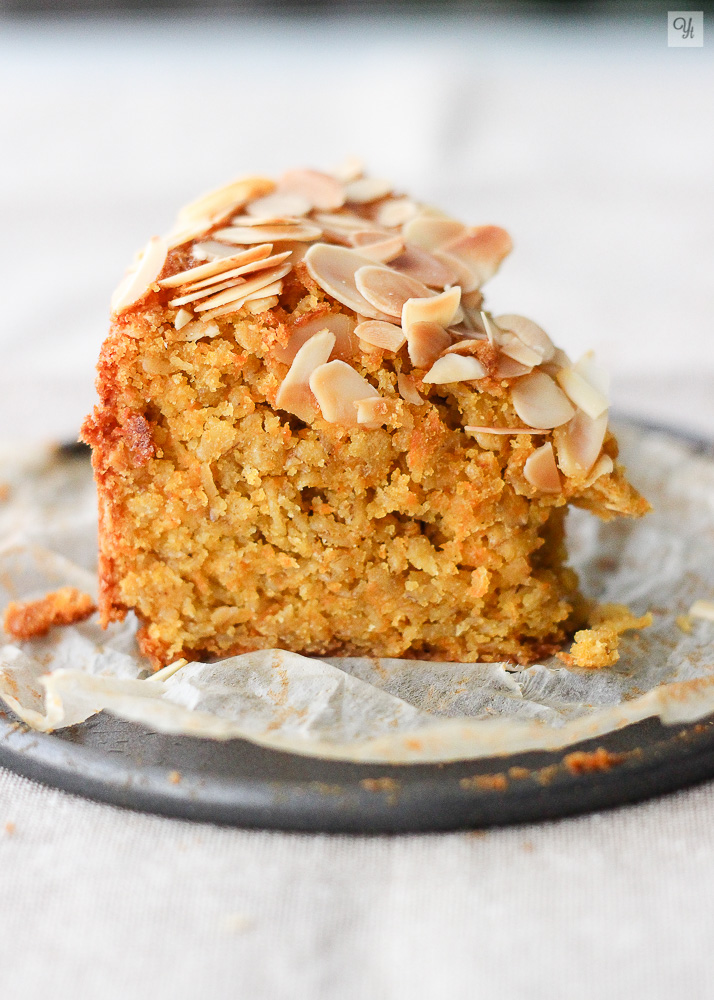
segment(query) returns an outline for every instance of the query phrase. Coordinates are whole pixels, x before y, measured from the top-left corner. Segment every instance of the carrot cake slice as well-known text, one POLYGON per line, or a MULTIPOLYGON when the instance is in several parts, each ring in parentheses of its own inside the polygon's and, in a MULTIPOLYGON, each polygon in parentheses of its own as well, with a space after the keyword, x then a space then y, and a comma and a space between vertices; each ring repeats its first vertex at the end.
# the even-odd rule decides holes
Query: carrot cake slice
POLYGON ((564 518, 571 503, 604 518, 643 515, 649 506, 626 480, 608 424, 607 377, 589 354, 573 363, 535 322, 517 314, 493 315, 484 308, 481 288, 512 248, 508 233, 494 225, 467 226, 348 165, 333 174, 294 169, 275 181, 260 177, 241 178, 183 208, 172 234, 151 239, 113 296, 111 329, 100 353, 97 386, 100 401, 82 429, 91 447, 99 497, 100 612, 104 623, 137 613, 141 650, 155 664, 277 647, 302 653, 528 662, 559 650, 584 622, 576 574, 566 565, 564 518))

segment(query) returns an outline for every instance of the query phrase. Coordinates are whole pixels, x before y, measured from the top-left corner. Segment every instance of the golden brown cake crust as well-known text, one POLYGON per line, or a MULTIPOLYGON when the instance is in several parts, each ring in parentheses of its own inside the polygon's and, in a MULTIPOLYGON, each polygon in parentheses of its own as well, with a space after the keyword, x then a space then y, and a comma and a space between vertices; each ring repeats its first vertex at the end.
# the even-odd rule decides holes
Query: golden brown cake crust
POLYGON ((96 611, 96 605, 90 596, 72 587, 64 587, 37 600, 28 602, 10 602, 5 610, 4 619, 4 630, 16 640, 25 640, 40 637, 48 633, 52 627, 69 625, 86 620, 96 611))

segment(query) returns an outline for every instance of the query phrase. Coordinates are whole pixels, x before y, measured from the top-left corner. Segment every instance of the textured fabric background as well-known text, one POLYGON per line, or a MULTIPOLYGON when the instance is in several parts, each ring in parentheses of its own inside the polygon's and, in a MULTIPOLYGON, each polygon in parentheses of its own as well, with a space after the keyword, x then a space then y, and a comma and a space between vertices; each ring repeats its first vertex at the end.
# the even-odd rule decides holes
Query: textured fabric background
MULTIPOLYGON (((93 367, 106 324, 108 296, 135 249, 170 224, 177 205, 232 175, 304 163, 324 167, 355 151, 377 172, 475 222, 502 222, 513 234, 517 249, 487 295, 495 310, 531 314, 574 354, 592 345, 615 374, 615 402, 621 409, 713 435, 714 419, 712 323, 714 49, 667 49, 665 13, 661 22, 564 25, 470 20, 413 24, 385 19, 313 24, 278 22, 29 23, 0 25, 0 302, 0 439, 72 437, 92 402, 93 367)), ((58 997, 284 1000, 492 1000, 711 997, 709 953, 714 925, 714 784, 614 813, 487 833, 364 839, 227 830, 134 814, 83 801, 0 771, 0 996, 4 999, 58 997)))

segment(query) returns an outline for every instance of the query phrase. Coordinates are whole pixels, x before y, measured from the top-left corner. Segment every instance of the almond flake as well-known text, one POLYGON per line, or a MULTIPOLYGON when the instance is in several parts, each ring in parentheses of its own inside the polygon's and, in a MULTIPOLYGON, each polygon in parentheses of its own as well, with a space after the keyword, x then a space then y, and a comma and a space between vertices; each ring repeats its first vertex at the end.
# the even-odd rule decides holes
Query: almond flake
POLYGON ((526 425, 541 429, 550 429, 561 425, 574 417, 575 411, 565 394, 561 391, 551 377, 542 372, 536 371, 522 377, 512 388, 511 393, 513 405, 516 412, 526 425))
POLYGON ((174 321, 174 326, 177 331, 179 331, 185 327, 193 318, 193 314, 188 310, 181 308, 178 311, 174 321))
POLYGON ((466 231, 466 226, 459 222, 449 219, 420 215, 405 224, 402 231, 405 242, 425 250, 430 251, 437 249, 460 236, 466 231))
POLYGON ((166 239, 169 250, 181 246, 202 236, 211 228, 213 224, 212 220, 206 218, 202 218, 191 224, 187 225, 178 223, 167 235, 166 239))
POLYGON ((424 400, 416 389, 413 377, 404 373, 400 373, 397 378, 397 385, 399 393, 404 401, 414 405, 420 405, 424 403, 424 400))
POLYGON ((276 397, 276 407, 293 414, 307 423, 317 414, 317 405, 309 385, 310 378, 314 371, 328 361, 335 343, 335 335, 326 330, 315 334, 299 348, 289 370, 279 388, 276 397))
POLYGON ((568 478, 581 478, 588 475, 600 455, 608 423, 608 414, 604 413, 594 420, 583 411, 578 409, 571 420, 553 431, 553 438, 556 446, 558 466, 568 478))
POLYGON ((433 365, 442 353, 451 343, 451 336, 438 324, 426 322, 418 322, 413 324, 405 331, 407 338, 408 351, 411 362, 416 368, 427 369, 433 365))
POLYGON ((373 307, 390 316, 399 317, 406 301, 411 298, 427 298, 435 294, 427 286, 413 278, 408 277, 389 268, 375 265, 360 267, 355 274, 355 283, 358 290, 373 307))
POLYGON ((329 213, 316 213, 314 215, 315 222, 326 230, 339 230, 348 233, 355 231, 362 231, 370 224, 368 220, 362 217, 352 213, 343 212, 329 213))
POLYGON ((390 266, 406 276, 414 278, 431 287, 440 288, 457 283, 462 284, 457 270, 449 264, 447 260, 416 247, 408 246, 402 254, 390 261, 390 266))
MULTIPOLYGON (((610 377, 607 370, 594 361, 594 351, 587 351, 572 368, 580 375, 594 388, 604 396, 608 397, 610 389, 610 377)), ((565 355, 565 360, 561 367, 568 367, 569 363, 565 355)))
POLYGON ((360 315, 381 320, 390 321, 391 317, 372 306, 356 287, 355 274, 361 267, 372 266, 370 261, 353 250, 324 243, 317 243, 310 247, 305 256, 304 261, 311 276, 324 291, 338 301, 360 315))
POLYGON ((112 296, 111 305, 112 312, 116 314, 127 309, 142 298, 156 281, 164 266, 168 252, 168 247, 165 240, 159 237, 153 237, 145 247, 134 270, 130 271, 124 278, 112 296))
MULTIPOLYGON (((259 314, 268 311, 278 305, 279 299, 279 294, 275 294, 264 297, 256 298, 250 297, 246 302, 247 311, 251 314, 259 314)), ((278 291, 282 290, 282 283, 277 281, 278 291)))
POLYGON ((409 298, 403 305, 401 315, 401 324, 404 330, 408 331, 413 324, 419 322, 428 322, 435 323, 444 328, 449 327, 458 315, 461 292, 460 286, 455 286, 435 296, 432 292, 427 298, 409 298))
MULTIPOLYGON (((544 330, 531 320, 519 315, 511 314, 505 314, 496 318, 496 323, 501 329, 512 333, 530 350, 540 356, 540 362, 536 361, 532 364, 551 361, 555 354, 555 347, 550 338, 544 330)), ((522 358, 517 357, 513 354, 508 354, 521 362, 522 358)))
POLYGON ((714 622, 714 601, 698 599, 691 606, 688 613, 690 617, 714 622))
POLYGON ((355 156, 348 156, 331 171, 332 175, 339 181, 344 184, 355 180, 361 177, 364 173, 364 164, 362 160, 355 156))
POLYGON ((503 436, 524 434, 529 435, 542 434, 541 430, 531 428, 483 426, 465 425, 463 430, 474 433, 499 435, 503 436))
POLYGON ((380 263, 387 262, 401 254, 404 250, 404 245, 400 237, 382 234, 374 231, 362 231, 354 233, 351 237, 351 243, 360 250, 362 254, 371 260, 380 263))
POLYGON ((245 283, 242 278, 235 278, 214 284, 209 287, 175 298, 169 301, 169 306, 176 307, 207 298, 207 297, 225 289, 243 286, 245 283))
POLYGON ((385 424, 393 411, 393 407, 388 400, 380 397, 372 397, 360 400, 355 404, 357 412, 357 423, 369 429, 375 429, 385 424))
POLYGON ((317 332, 327 330, 335 336, 335 344, 332 352, 334 356, 343 360, 348 360, 357 354, 357 342, 354 319, 343 313, 332 313, 325 316, 312 318, 302 323, 296 323, 287 345, 283 347, 274 347, 271 353, 279 361, 286 364, 291 363, 300 347, 317 332))
POLYGON ((357 412, 354 404, 364 399, 379 396, 377 390, 349 365, 339 359, 322 365, 314 370, 309 380, 309 385, 317 400, 325 420, 345 426, 355 426, 357 422, 357 412))
POLYGON ((195 342, 200 339, 213 337, 219 335, 220 329, 215 322, 206 322, 202 319, 192 321, 181 329, 181 340, 187 342, 195 342))
POLYGON ((281 264, 291 256, 291 250, 255 260, 209 278, 186 285, 184 291, 189 292, 209 287, 220 281, 255 273, 281 264))
POLYGON ((207 261, 213 261, 232 256, 236 253, 235 247, 224 243, 209 239, 199 243, 195 243, 191 249, 191 255, 194 260, 207 261))
POLYGON ((391 199, 380 205, 376 216, 376 220, 379 224, 388 228, 395 228, 400 227, 418 214, 419 210, 419 206, 409 198, 400 198, 398 199, 391 199))
POLYGON ((232 226, 217 231, 214 235, 222 240, 239 245, 245 245, 268 242, 286 241, 309 242, 319 239, 322 234, 322 229, 310 223, 306 222, 300 225, 280 225, 232 226))
POLYGON ((203 219, 214 219, 218 216, 241 206, 254 199, 268 195, 276 188, 272 180, 260 177, 241 178, 222 187, 209 192, 180 210, 178 218, 181 223, 188 223, 203 219))
POLYGON ((533 451, 526 461, 523 468, 524 478, 539 491, 545 493, 559 493, 563 490, 556 464, 551 443, 548 442, 533 451))
POLYGON ((273 247, 269 244, 263 244, 237 253, 233 248, 226 247, 229 251, 228 255, 170 276, 159 283, 163 288, 172 288, 189 283, 193 283, 205 278, 213 277, 218 275, 222 277, 224 272, 241 265, 266 258, 270 255, 273 247))
POLYGON ((514 334, 507 330, 498 331, 497 338, 498 347, 502 354, 530 370, 534 367, 538 366, 543 360, 541 355, 536 351, 526 345, 514 334))
POLYGON ((593 485, 596 481, 604 475, 609 475, 614 470, 614 463, 611 457, 603 453, 597 461, 590 474, 584 484, 584 488, 588 488, 593 485))
POLYGON ((558 383, 571 401, 594 420, 607 410, 609 403, 608 398, 591 385, 575 368, 563 368, 558 371, 556 378, 558 383))
POLYGON ((512 242, 507 232, 498 226, 481 226, 469 229, 462 235, 446 244, 442 251, 462 261, 466 266, 479 287, 496 273, 500 264, 512 248, 512 242))
POLYGON ((271 298, 281 293, 283 284, 282 279, 278 279, 268 285, 264 286, 249 294, 245 298, 245 302, 254 302, 263 298, 271 298))
POLYGON ((286 215, 270 215, 260 216, 245 214, 231 216, 230 222, 230 226, 234 228, 249 227, 247 228, 261 227, 272 227, 277 226, 281 227, 310 225, 309 221, 301 217, 286 215))
POLYGON ((358 179, 347 184, 344 189, 346 202, 356 204, 367 204, 383 198, 391 193, 393 186, 389 181, 376 178, 366 177, 358 179))
POLYGON ((197 312, 220 307, 241 298, 245 299, 254 292, 285 276, 291 270, 291 266, 288 262, 277 267, 264 271, 233 288, 212 296, 195 307, 197 312))
POLYGON ((246 212, 249 216, 275 218, 300 217, 310 213, 312 206, 311 201, 298 193, 278 192, 249 202, 246 207, 246 212))
POLYGON ((474 357, 455 354, 440 356, 423 378, 423 383, 434 384, 445 384, 464 381, 478 380, 485 377, 486 373, 480 362, 474 357))
POLYGON ((497 362, 496 367, 493 373, 495 378, 504 379, 519 377, 531 372, 533 366, 523 364, 505 355, 501 354, 497 362))
POLYGON ((396 353, 406 343, 406 338, 401 328, 393 324, 379 321, 368 320, 359 324, 355 329, 355 336, 367 344, 396 353))
POLYGON ((471 294, 477 292, 480 286, 480 276, 460 258, 446 251, 440 249, 433 251, 433 257, 440 263, 442 267, 447 269, 452 276, 449 284, 458 283, 461 287, 464 294, 471 294))
POLYGON ((333 176, 312 170, 292 170, 283 175, 278 185, 278 190, 281 194, 286 193, 299 195, 309 202, 312 207, 319 210, 327 210, 336 209, 342 206, 345 200, 345 195, 342 183, 333 176))

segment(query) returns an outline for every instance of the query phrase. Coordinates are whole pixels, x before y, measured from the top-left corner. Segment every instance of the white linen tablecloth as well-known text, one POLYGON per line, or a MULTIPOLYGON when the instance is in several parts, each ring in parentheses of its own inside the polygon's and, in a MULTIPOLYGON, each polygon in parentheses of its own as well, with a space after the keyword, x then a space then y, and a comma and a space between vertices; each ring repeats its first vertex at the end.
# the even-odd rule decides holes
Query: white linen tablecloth
MULTIPOLYGON (((469 18, 412 22, 381 16, 327 21, 0 22, 0 302, 0 439, 72 438, 93 400, 93 367, 105 328, 109 294, 135 249, 170 225, 176 205, 237 174, 304 164, 326 167, 353 151, 364 156, 372 170, 474 222, 499 222, 511 230, 517 248, 487 295, 494 310, 530 314, 573 354, 593 346, 615 375, 614 402, 620 409, 712 436, 714 420, 712 321, 714 97, 712 47, 668 49, 665 12, 657 22, 547 23, 469 18)), ((253 1000, 426 1000, 710 997, 708 951, 714 927, 714 784, 613 813, 485 833, 363 838, 243 831, 155 818, 84 801, 0 770, 0 994, 1 998, 249 998, 253 1000)))

